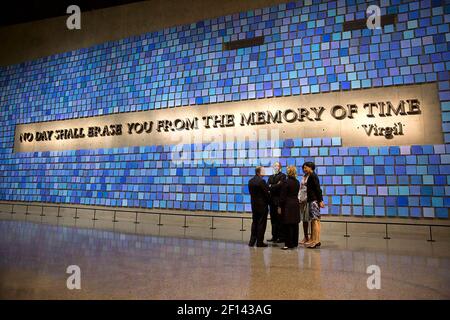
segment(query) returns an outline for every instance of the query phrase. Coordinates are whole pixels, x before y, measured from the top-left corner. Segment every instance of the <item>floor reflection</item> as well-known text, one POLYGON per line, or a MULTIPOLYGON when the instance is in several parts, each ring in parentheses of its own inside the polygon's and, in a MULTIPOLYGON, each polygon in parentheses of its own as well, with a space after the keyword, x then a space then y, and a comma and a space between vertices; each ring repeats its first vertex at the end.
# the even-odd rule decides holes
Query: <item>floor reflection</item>
MULTIPOLYGON (((215 230, 210 230, 211 239, 195 239, 200 233, 193 228, 148 225, 128 223, 127 228, 115 223, 112 230, 97 229, 80 220, 74 221, 74 226, 56 225, 28 221, 0 220, 0 298, 7 299, 302 299, 450 299, 450 283, 448 251, 448 247, 436 247, 434 252, 424 249, 415 254, 411 254, 410 244, 398 242, 394 251, 380 245, 376 250, 361 249, 362 243, 351 245, 340 238, 335 241, 327 239, 329 246, 313 250, 301 248, 284 252, 279 246, 264 248, 248 248, 242 233, 226 241, 213 239, 215 230), (70 265, 78 265, 81 269, 81 290, 68 290, 66 286, 67 275, 66 268, 70 265), (368 276, 367 267, 372 264, 379 265, 381 273, 381 290, 369 290, 366 284, 368 276)), ((428 248, 430 244, 422 241, 428 248)))

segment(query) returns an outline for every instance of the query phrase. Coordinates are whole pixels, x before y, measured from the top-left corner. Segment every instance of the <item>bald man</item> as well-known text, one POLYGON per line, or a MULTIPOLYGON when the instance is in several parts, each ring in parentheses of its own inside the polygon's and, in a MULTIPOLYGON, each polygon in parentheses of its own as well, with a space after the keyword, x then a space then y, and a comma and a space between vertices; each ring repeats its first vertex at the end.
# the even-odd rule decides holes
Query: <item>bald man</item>
POLYGON ((280 243, 284 242, 283 227, 280 216, 278 213, 279 202, 281 189, 282 185, 286 180, 286 175, 280 171, 282 168, 280 162, 275 162, 273 165, 273 174, 269 177, 268 182, 270 193, 269 209, 272 229, 272 239, 267 240, 276 243, 280 243))

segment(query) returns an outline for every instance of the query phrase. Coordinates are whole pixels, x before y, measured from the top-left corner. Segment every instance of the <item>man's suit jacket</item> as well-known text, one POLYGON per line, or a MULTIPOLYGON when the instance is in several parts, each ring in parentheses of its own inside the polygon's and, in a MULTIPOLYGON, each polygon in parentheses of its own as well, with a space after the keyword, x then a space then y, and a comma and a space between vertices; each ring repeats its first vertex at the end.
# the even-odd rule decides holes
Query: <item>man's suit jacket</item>
POLYGON ((282 184, 286 181, 286 175, 280 171, 276 174, 271 175, 268 180, 269 187, 270 191, 270 195, 271 205, 278 206, 279 206, 279 199, 280 197, 282 184))
POLYGON ((251 179, 249 181, 248 186, 251 197, 251 201, 252 211, 255 214, 263 214, 268 211, 269 195, 269 188, 266 182, 262 177, 256 175, 251 179))

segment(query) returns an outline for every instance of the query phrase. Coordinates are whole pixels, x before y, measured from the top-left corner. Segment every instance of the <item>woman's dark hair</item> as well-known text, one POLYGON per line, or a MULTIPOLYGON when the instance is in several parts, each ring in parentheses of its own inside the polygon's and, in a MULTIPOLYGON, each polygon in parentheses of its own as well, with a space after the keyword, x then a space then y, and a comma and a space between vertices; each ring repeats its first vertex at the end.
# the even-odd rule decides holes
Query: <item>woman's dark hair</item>
POLYGON ((306 166, 310 168, 314 171, 315 169, 315 164, 312 162, 305 162, 302 167, 302 168, 306 166))

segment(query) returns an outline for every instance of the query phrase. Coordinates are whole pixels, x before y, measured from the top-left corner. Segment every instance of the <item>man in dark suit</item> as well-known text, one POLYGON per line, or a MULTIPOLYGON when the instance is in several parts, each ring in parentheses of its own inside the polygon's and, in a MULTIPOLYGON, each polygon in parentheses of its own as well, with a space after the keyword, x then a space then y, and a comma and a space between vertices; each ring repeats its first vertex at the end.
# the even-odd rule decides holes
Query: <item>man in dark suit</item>
POLYGON ((270 193, 270 200, 269 204, 270 212, 270 216, 272 228, 272 239, 268 240, 275 243, 279 243, 284 242, 283 227, 280 216, 278 213, 280 194, 282 185, 286 180, 286 175, 281 172, 281 165, 279 162, 275 162, 273 166, 273 174, 269 177, 268 182, 270 193))
POLYGON ((263 167, 258 166, 255 171, 255 176, 249 180, 248 186, 251 197, 252 217, 251 235, 249 243, 249 246, 254 246, 255 244, 259 247, 267 247, 268 245, 263 242, 266 228, 268 212, 269 192, 269 188, 266 182, 262 177, 263 173, 263 167))

